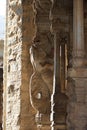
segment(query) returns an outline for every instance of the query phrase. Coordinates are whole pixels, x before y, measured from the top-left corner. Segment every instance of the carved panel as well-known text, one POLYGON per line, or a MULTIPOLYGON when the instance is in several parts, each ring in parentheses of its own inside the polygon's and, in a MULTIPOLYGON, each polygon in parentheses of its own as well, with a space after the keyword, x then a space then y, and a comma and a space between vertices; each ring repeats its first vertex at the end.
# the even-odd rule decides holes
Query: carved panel
POLYGON ((34 20, 35 22, 36 29, 36 33, 33 39, 32 45, 30 49, 30 57, 33 68, 33 73, 30 80, 30 91, 31 103, 33 107, 36 111, 37 112, 36 117, 36 119, 37 125, 44 124, 42 125, 48 124, 49 128, 50 127, 49 122, 50 124, 50 113, 51 107, 50 103, 52 91, 53 79, 53 61, 54 51, 53 40, 53 36, 50 31, 50 25, 49 14, 51 5, 51 1, 49 0, 34 0, 33 2, 33 6, 35 14, 34 20))
POLYGON ((40 33, 42 34, 38 34, 34 39, 34 41, 31 48, 30 47, 31 62, 33 66, 34 70, 34 73, 31 78, 31 100, 33 105, 35 109, 39 110, 40 113, 45 113, 50 112, 50 108, 51 107, 47 108, 48 110, 49 108, 49 111, 44 109, 46 109, 45 107, 48 106, 46 107, 50 106, 50 100, 52 92, 53 76, 53 37, 50 36, 53 36, 49 33, 40 33), (40 104, 42 108, 39 107, 40 104), (36 100, 34 100, 35 98, 36 96, 36 100), (42 104, 41 102, 43 102, 43 106, 42 104), (37 106, 36 104, 37 101, 37 106))

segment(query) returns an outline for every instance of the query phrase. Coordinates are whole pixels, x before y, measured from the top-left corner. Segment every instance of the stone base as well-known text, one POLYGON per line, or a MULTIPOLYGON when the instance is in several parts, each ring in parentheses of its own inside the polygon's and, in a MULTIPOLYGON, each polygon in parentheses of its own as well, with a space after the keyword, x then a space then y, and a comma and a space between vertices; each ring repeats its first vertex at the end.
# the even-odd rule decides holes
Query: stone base
POLYGON ((68 79, 67 92, 69 99, 67 113, 68 111, 67 122, 67 130, 87 130, 87 68, 81 68, 77 67, 79 68, 73 68, 68 71, 69 72, 68 75, 69 78, 68 79))
POLYGON ((50 129, 53 130, 67 130, 67 128, 65 124, 60 124, 56 125, 52 128, 50 129))

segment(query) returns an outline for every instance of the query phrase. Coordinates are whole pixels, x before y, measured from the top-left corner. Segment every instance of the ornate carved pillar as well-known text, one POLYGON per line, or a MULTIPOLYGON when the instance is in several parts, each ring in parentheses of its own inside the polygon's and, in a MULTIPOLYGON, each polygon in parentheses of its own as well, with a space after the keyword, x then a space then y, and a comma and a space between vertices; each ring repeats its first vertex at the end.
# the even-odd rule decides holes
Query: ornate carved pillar
POLYGON ((69 99, 68 107, 67 112, 68 112, 67 121, 67 130, 86 130, 87 128, 87 65, 85 61, 86 61, 84 45, 84 17, 83 4, 83 0, 73 0, 73 45, 72 64, 71 68, 68 69, 68 81, 67 92, 69 99))
POLYGON ((30 86, 30 91, 31 103, 33 107, 36 111, 36 113, 37 113, 35 118, 38 128, 39 129, 44 130, 42 129, 50 130, 50 113, 51 107, 50 103, 52 91, 53 79, 53 54, 54 50, 53 45, 53 37, 50 31, 50 24, 49 15, 51 4, 50 0, 34 0, 33 3, 34 10, 35 14, 35 19, 36 33, 34 38, 33 41, 31 48, 30 47, 31 63, 32 63, 34 72, 32 76, 31 75, 30 86))
MULTIPOLYGON (((57 0, 53 0, 52 2, 52 6, 50 15, 51 23, 51 30, 54 36, 54 74, 53 87, 53 91, 51 99, 51 130, 66 130, 66 109, 67 101, 67 97, 63 92, 62 94, 61 87, 61 68, 60 63, 62 59, 61 54, 61 48, 60 50, 61 46, 63 51, 63 45, 61 43, 64 43, 65 45, 65 39, 64 42, 62 41, 64 38, 66 34, 65 24, 66 26, 66 24, 62 22, 62 20, 60 16, 61 16, 59 12, 63 11, 61 10, 60 11, 61 7, 61 2, 60 4, 57 0), (61 31, 64 34, 63 36, 62 34, 61 36, 61 31)), ((62 15, 65 15, 64 12, 62 12, 62 15)))

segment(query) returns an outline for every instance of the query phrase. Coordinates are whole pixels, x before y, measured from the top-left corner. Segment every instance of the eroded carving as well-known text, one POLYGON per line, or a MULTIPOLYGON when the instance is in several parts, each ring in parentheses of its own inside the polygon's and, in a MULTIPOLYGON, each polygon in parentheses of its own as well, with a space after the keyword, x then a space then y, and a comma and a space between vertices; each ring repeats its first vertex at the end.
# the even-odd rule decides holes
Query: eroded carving
POLYGON ((50 109, 50 93, 49 89, 47 85, 42 78, 40 74, 40 73, 35 72, 32 76, 31 79, 31 91, 30 89, 31 93, 30 96, 31 94, 31 102, 34 109, 37 109, 35 110, 40 112, 38 113, 43 113, 44 114, 51 111, 50 110, 49 107, 50 109))
POLYGON ((51 4, 50 0, 34 0, 33 5, 34 5, 34 9, 39 13, 46 13, 44 14, 49 13, 50 6, 51 4))
POLYGON ((30 89, 31 101, 34 108, 35 109, 41 113, 47 114, 45 113, 50 113, 50 101, 52 92, 53 78, 53 50, 54 52, 53 43, 53 36, 48 32, 44 32, 42 33, 38 33, 34 39, 33 43, 30 49, 31 60, 32 66, 33 64, 34 71, 33 75, 31 77, 30 89))
POLYGON ((53 56, 54 52, 53 41, 53 37, 51 33, 50 32, 50 25, 49 14, 50 10, 51 2, 50 0, 33 0, 33 7, 35 15, 34 19, 36 30, 35 37, 34 37, 32 45, 30 49, 30 53, 31 61, 33 68, 34 72, 32 76, 31 75, 30 88, 31 102, 33 107, 37 112, 36 116, 35 120, 36 119, 37 126, 40 126, 40 124, 46 125, 44 123, 48 124, 49 128, 50 113, 51 107, 50 103, 52 91, 53 77, 53 56))

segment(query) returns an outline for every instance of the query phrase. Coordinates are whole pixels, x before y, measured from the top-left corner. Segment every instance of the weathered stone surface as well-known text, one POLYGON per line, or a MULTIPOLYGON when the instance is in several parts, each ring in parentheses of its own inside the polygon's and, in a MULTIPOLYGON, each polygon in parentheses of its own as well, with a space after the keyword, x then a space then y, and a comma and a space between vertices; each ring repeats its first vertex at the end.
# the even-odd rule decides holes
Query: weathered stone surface
POLYGON ((50 5, 51 4, 50 0, 43 0, 37 1, 39 0, 34 0, 34 4, 33 2, 34 7, 35 17, 34 17, 36 29, 36 33, 34 39, 33 38, 33 43, 30 49, 30 53, 31 61, 33 68, 34 72, 32 76, 31 75, 30 83, 30 87, 31 103, 33 107, 37 112, 38 114, 38 118, 36 114, 36 121, 37 125, 41 125, 42 123, 42 128, 46 125, 44 124, 48 124, 49 129, 50 128, 49 124, 50 118, 49 119, 50 113, 50 108, 51 110, 50 103, 52 91, 53 77, 53 54, 54 50, 53 45, 53 37, 51 33, 50 32, 50 23, 49 19, 50 5))
MULTIPOLYGON (((4 73, 5 77, 4 78, 4 82, 6 82, 6 88, 4 88, 4 101, 7 103, 3 105, 5 106, 4 110, 6 109, 6 113, 4 112, 4 121, 5 121, 4 125, 4 129, 9 130, 19 130, 20 128, 20 124, 21 106, 20 93, 22 92, 20 91, 21 85, 21 63, 22 41, 22 32, 21 27, 22 23, 22 13, 21 11, 19 15, 17 12, 17 10, 22 10, 22 6, 17 6, 18 3, 22 4, 21 1, 9 1, 8 5, 9 5, 8 11, 7 28, 8 33, 7 36, 7 43, 5 43, 7 47, 5 50, 6 57, 3 59, 8 61, 4 69, 4 73), (13 4, 15 9, 14 11, 13 9, 13 4), (6 79, 5 80, 6 75, 8 75, 6 79), (19 31, 20 29, 21 31, 19 31), (6 93, 5 91, 6 89, 6 93), (8 81, 5 81, 6 80, 8 81)), ((4 64, 6 63, 4 60, 4 64)))
MULTIPOLYGON (((71 62, 71 66, 68 70, 68 77, 67 92, 69 99, 67 113, 68 113, 67 120, 67 130, 75 129, 76 130, 86 130, 87 124, 86 119, 87 121, 87 104, 86 100, 87 96, 86 95, 87 91, 86 87, 87 89, 86 83, 87 85, 87 66, 85 54, 86 53, 85 50, 84 45, 85 47, 84 36, 84 25, 83 21, 85 20, 83 15, 84 13, 85 8, 83 8, 83 0, 79 0, 75 1, 75 0, 73 2, 73 23, 74 21, 73 26, 74 31, 73 38, 73 52, 71 62), (78 23, 78 27, 77 25, 78 23), (79 15, 76 15, 77 14, 79 15)), ((85 4, 87 4, 86 2, 85 4)))
POLYGON ((14 0, 9 0, 7 4, 8 8, 7 17, 7 37, 5 47, 5 56, 6 56, 4 60, 4 85, 6 86, 4 89, 4 110, 6 113, 4 112, 4 130, 28 130, 32 129, 33 130, 35 129, 36 130, 36 127, 34 121, 34 109, 33 111, 29 102, 29 80, 32 70, 31 63, 30 65, 29 50, 29 46, 31 45, 33 36, 34 34, 33 13, 32 5, 32 1, 23 1, 19 0, 13 1, 14 0))
MULTIPOLYGON (((61 58, 59 71, 57 75, 63 82, 59 80, 57 87, 59 88, 54 95, 54 102, 52 101, 54 108, 55 112, 54 117, 52 114, 53 122, 55 118, 55 129, 66 130, 87 130, 87 86, 86 88, 87 80, 87 60, 86 62, 87 52, 84 58, 80 57, 72 59, 73 38, 73 5, 72 0, 40 0, 8 0, 7 23, 7 27, 4 57, 4 91, 3 118, 4 122, 3 124, 4 130, 34 130, 38 129, 45 130, 50 130, 51 128, 50 113, 51 109, 54 112, 50 102, 52 91, 53 93, 53 68, 54 60, 53 62, 54 50, 54 42, 57 42, 61 49, 58 53, 57 58, 61 58), (66 93, 69 99, 68 102, 67 111, 66 108, 67 102, 67 98, 65 94, 64 94, 66 89, 66 93), (64 71, 66 68, 66 74, 68 67, 68 79, 64 71), (56 34, 56 40, 51 33, 56 34), (66 60, 63 54, 67 53, 66 60), (67 66, 65 67, 64 59, 67 63, 67 66), (67 86, 65 86, 65 77, 67 82, 67 86), (59 86, 59 84, 62 84, 62 90, 59 86), (65 45, 66 43, 66 49, 64 53, 64 50, 65 45), (67 121, 66 119, 66 115, 68 112, 67 121), (51 7, 51 2, 54 4, 51 7), (49 15, 52 16, 49 19, 49 15), (81 66, 78 67, 79 63, 81 66), (67 123, 67 129, 66 126, 66 121, 67 123), (51 27, 51 32, 49 31, 51 27), (42 128, 37 128, 39 126, 42 128), (34 74, 32 74, 34 70, 34 74), (83 66, 84 62, 84 68, 83 66)), ((84 0, 84 18, 85 18, 84 22, 85 50, 87 50, 87 9, 87 4, 86 0, 84 0)), ((2 66, 2 59, 0 59, 0 66, 2 66)), ((0 49, 0 56, 2 56, 2 52, 0 49)), ((2 112, 2 107, 0 112, 0 116, 2 112)), ((0 101, 2 98, 0 95, 0 101)))

